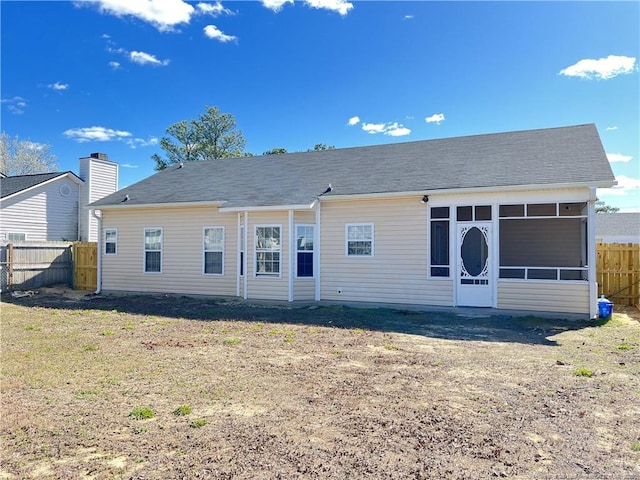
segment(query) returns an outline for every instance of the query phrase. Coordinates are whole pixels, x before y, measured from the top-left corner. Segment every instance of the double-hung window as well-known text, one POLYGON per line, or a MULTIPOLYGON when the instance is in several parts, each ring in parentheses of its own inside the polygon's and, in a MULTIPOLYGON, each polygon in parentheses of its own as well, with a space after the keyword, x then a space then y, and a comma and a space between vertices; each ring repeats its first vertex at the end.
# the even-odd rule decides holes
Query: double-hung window
POLYGON ((255 271, 255 276, 279 276, 281 271, 281 226, 255 226, 255 256, 256 260, 255 271))
POLYGON ((297 277, 313 277, 314 249, 314 225, 297 225, 296 230, 296 242, 297 264, 297 277))
POLYGON ((162 271, 161 267, 162 259, 162 244, 163 240, 162 235, 162 228, 145 228, 144 233, 144 273, 161 273, 162 271))
POLYGON ((107 255, 117 255, 117 229, 107 228, 109 229, 105 229, 104 236, 104 249, 105 247, 104 253, 107 255))
POLYGON ((373 256, 374 252, 374 225, 369 223, 367 224, 346 224, 346 256, 373 256))
POLYGON ((450 243, 449 239, 450 207, 432 207, 430 211, 430 275, 433 277, 450 277, 450 243))
POLYGON ((205 227, 203 237, 204 259, 204 274, 209 274, 222 275, 224 272, 224 227, 205 227))

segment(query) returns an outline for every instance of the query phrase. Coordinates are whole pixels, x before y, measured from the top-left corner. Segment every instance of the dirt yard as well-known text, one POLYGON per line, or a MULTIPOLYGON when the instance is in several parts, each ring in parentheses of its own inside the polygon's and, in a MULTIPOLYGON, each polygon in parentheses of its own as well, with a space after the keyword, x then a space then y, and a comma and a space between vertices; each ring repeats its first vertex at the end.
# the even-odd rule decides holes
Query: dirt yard
POLYGON ((3 298, 1 333, 1 451, 0 478, 115 479, 348 479, 484 479, 492 477, 531 479, 640 479, 640 325, 633 312, 617 313, 608 323, 529 317, 486 316, 480 310, 473 314, 439 313, 330 306, 297 307, 160 296, 123 297, 68 295, 44 290, 30 298, 3 298))

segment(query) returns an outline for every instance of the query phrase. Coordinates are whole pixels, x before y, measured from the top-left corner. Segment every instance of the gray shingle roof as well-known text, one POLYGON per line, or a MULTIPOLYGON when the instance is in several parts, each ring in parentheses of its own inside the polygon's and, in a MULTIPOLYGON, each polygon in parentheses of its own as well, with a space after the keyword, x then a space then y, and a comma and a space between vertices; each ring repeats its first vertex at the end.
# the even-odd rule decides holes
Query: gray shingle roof
POLYGON ((57 177, 65 175, 72 172, 55 172, 53 173, 47 173, 15 176, 3 177, 0 183, 0 198, 4 198, 42 183, 57 177))
POLYGON ((333 187, 332 195, 348 195, 402 192, 425 192, 430 190, 572 183, 613 183, 614 178, 595 126, 588 125, 482 135, 320 151, 185 163, 183 168, 171 167, 91 204, 96 207, 118 205, 127 194, 127 205, 222 201, 226 207, 293 205, 308 204, 331 183, 333 187))
POLYGON ((596 216, 596 236, 636 236, 638 242, 640 242, 640 212, 631 212, 629 213, 598 213, 596 216))

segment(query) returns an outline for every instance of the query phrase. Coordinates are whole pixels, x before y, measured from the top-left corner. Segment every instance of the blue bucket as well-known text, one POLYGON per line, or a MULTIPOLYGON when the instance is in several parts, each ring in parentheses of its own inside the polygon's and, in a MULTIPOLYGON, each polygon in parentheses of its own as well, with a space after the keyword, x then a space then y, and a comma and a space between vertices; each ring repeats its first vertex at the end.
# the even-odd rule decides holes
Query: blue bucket
POLYGON ((604 319, 610 319, 612 314, 613 307, 613 303, 607 299, 603 295, 598 301, 598 314, 599 318, 604 319))

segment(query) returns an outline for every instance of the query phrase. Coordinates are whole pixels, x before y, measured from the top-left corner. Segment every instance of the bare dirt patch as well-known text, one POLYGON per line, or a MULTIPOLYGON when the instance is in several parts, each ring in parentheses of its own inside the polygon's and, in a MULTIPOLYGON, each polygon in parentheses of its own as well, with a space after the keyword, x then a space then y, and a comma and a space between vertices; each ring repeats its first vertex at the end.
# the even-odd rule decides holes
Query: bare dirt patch
POLYGON ((71 298, 56 292, 42 292, 32 297, 5 300, 2 305, 1 478, 416 478, 640 478, 640 323, 627 314, 618 312, 608 323, 530 317, 460 316, 456 314, 321 306, 308 308, 162 296, 107 297, 88 295, 71 298), (152 418, 137 419, 130 414, 136 407, 151 410, 152 418))

